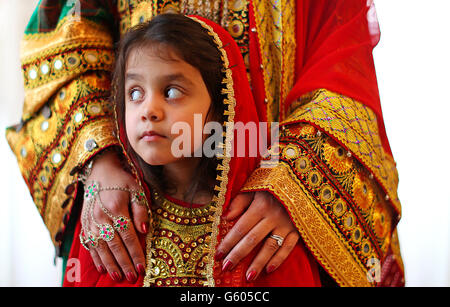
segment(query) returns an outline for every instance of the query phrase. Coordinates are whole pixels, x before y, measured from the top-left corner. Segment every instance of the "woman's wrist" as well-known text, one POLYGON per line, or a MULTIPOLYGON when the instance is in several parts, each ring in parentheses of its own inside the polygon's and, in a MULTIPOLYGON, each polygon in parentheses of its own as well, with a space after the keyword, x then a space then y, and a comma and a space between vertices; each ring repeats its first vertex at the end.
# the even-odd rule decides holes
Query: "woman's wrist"
POLYGON ((119 150, 116 146, 106 148, 99 152, 94 156, 89 159, 85 164, 80 174, 80 179, 82 182, 86 182, 88 178, 92 175, 93 172, 96 173, 95 169, 102 168, 106 165, 110 166, 111 164, 120 165, 121 161, 120 157, 119 150))

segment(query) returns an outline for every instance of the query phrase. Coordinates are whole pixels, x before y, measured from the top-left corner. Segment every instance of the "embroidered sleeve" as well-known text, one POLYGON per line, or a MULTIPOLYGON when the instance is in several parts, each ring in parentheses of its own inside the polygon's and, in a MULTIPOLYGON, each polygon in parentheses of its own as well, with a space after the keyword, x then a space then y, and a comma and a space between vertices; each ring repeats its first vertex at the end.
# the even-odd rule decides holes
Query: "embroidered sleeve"
POLYGON ((109 101, 110 85, 109 75, 113 65, 113 40, 114 34, 112 1, 40 1, 27 27, 21 46, 21 60, 24 77, 25 98, 21 123, 7 129, 6 135, 11 148, 16 156, 21 172, 36 205, 50 233, 55 246, 59 246, 73 204, 76 188, 76 172, 91 157, 104 148, 119 144, 113 133, 114 127, 112 120, 113 108, 109 101))
POLYGON ((271 148, 269 155, 263 159, 261 165, 250 177, 243 191, 269 191, 285 206, 305 242, 321 264, 340 286, 364 286, 375 285, 380 281, 371 274, 376 263, 381 264, 389 254, 395 253, 399 267, 403 268, 396 238, 395 227, 400 217, 400 204, 396 193, 398 180, 394 162, 386 155, 381 147, 374 113, 363 105, 349 98, 324 90, 318 90, 300 99, 296 110, 281 126, 280 144, 271 148), (279 160, 274 164, 273 155, 279 153, 279 160))

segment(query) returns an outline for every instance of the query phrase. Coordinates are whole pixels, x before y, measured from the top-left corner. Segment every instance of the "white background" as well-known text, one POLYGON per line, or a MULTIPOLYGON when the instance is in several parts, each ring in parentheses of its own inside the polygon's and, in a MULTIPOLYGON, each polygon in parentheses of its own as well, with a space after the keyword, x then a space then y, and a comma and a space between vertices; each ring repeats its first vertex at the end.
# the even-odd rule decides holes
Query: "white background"
MULTIPOLYGON (((381 31, 381 41, 374 53, 386 129, 397 164, 400 177, 399 194, 403 208, 403 217, 399 226, 399 234, 406 271, 407 286, 450 286, 449 248, 450 222, 450 189, 448 177, 450 173, 450 147, 449 143, 450 99, 446 91, 450 86, 450 20, 448 16, 450 1, 446 0, 421 1, 417 0, 375 0, 381 31)), ((0 286, 59 286, 61 277, 61 260, 53 265, 54 251, 50 238, 33 203, 19 171, 15 158, 9 148, 4 137, 0 136, 0 268, 0 286)), ((37 0, 0 0, 0 131, 3 136, 6 126, 17 123, 20 117, 23 100, 22 79, 19 58, 19 42, 26 24, 36 4, 37 0)))

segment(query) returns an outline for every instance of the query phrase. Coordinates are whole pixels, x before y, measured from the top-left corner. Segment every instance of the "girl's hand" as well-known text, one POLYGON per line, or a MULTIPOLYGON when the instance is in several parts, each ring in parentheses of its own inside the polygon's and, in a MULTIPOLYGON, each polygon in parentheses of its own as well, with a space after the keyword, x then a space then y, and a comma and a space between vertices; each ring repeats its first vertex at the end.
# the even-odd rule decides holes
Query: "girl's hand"
MULTIPOLYGON (((131 203, 131 213, 130 210, 130 193, 123 191, 111 190, 113 191, 102 191, 100 195, 103 206, 114 216, 123 216, 129 218, 132 222, 127 230, 121 232, 115 231, 113 240, 106 242, 98 239, 98 247, 89 249, 97 270, 101 273, 108 272, 113 280, 118 281, 124 277, 128 280, 132 282, 137 279, 137 272, 141 274, 145 274, 145 259, 144 252, 137 235, 136 230, 144 234, 148 232, 148 215, 146 207, 135 203, 131 203)), ((115 152, 108 151, 96 159, 93 165, 91 173, 87 179, 87 183, 94 181, 98 182, 101 187, 120 187, 135 190, 139 190, 138 186, 133 176, 123 169, 120 160, 115 152)), ((107 223, 112 225, 112 220, 101 208, 97 201, 93 209, 93 216, 96 223, 99 224, 107 223)), ((84 229, 88 229, 98 236, 98 228, 91 219, 91 214, 88 210, 86 200, 83 201, 82 216, 86 217, 85 221, 89 225, 82 225, 84 229)))
POLYGON ((240 216, 245 209, 248 208, 225 237, 218 247, 216 255, 217 260, 224 258, 222 270, 230 270, 253 250, 261 241, 265 240, 264 245, 256 256, 246 272, 247 281, 255 280, 260 273, 265 268, 267 273, 272 272, 281 265, 291 252, 299 240, 299 235, 288 214, 282 205, 269 192, 256 192, 254 193, 242 193, 235 197, 230 205, 230 210, 224 218, 227 220, 232 220, 240 216), (281 247, 278 245, 277 241, 269 236, 274 235, 281 236, 284 240, 281 247))

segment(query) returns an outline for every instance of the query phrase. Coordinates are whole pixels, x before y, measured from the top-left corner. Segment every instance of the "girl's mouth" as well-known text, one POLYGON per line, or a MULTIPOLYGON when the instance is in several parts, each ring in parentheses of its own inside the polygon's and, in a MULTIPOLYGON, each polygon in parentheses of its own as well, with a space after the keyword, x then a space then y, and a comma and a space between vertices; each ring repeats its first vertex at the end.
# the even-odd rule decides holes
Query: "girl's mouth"
POLYGON ((141 139, 148 142, 160 140, 166 137, 154 131, 146 131, 141 135, 141 139))

